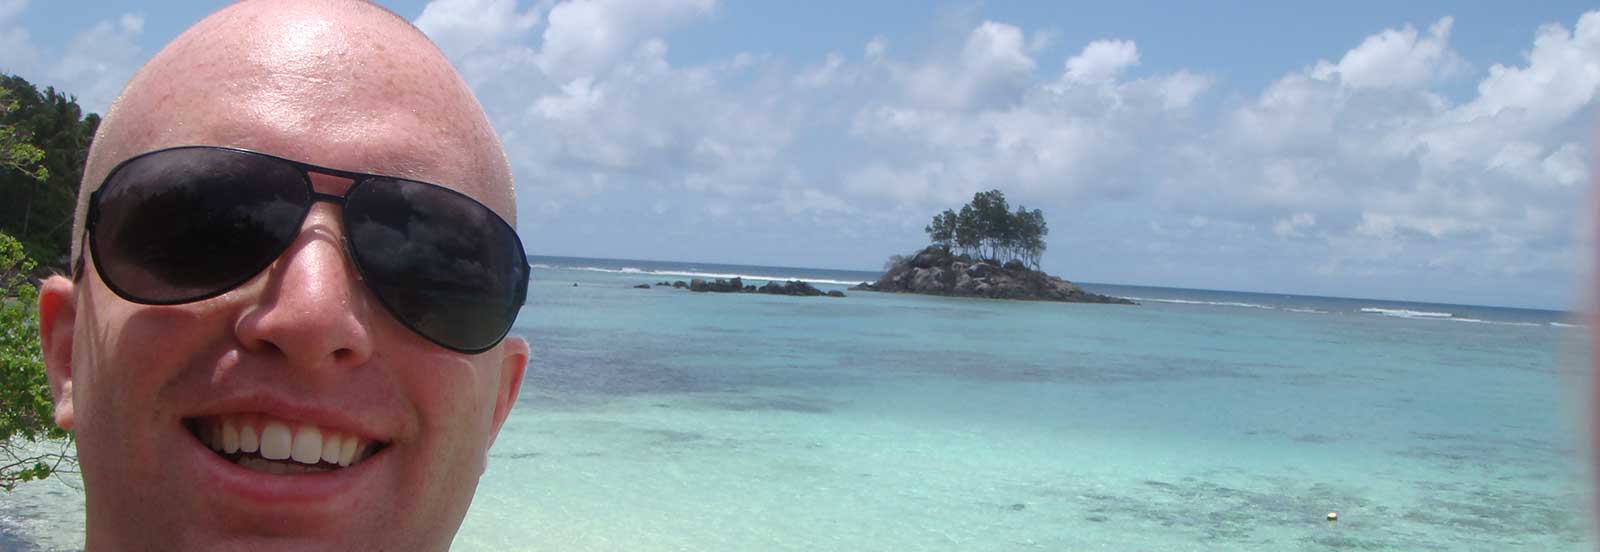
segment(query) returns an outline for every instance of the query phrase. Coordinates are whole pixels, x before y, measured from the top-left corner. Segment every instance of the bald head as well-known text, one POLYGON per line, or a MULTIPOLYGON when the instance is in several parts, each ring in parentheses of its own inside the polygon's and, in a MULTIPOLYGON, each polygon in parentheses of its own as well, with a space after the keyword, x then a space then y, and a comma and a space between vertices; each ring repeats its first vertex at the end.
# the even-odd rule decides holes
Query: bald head
POLYGON ((332 168, 412 178, 447 185, 479 200, 513 223, 515 214, 512 182, 505 154, 479 103, 439 50, 415 26, 381 7, 350 0, 251 0, 232 5, 191 27, 156 55, 133 78, 103 119, 89 156, 74 223, 73 256, 79 255, 88 196, 116 163, 145 151, 180 145, 213 145, 246 148, 332 168))

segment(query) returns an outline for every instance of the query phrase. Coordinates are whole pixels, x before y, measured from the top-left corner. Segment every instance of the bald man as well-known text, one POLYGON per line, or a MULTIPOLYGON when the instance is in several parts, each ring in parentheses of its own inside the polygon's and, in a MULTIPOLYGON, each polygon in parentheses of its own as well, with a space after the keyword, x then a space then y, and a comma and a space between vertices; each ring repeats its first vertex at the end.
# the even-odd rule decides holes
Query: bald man
POLYGON ((407 21, 371 4, 330 0, 260 1, 231 5, 185 31, 137 73, 108 111, 90 152, 76 215, 73 275, 44 281, 39 304, 44 354, 58 423, 76 437, 87 502, 87 550, 438 550, 447 549, 471 502, 490 447, 516 399, 529 353, 525 340, 506 336, 526 293, 528 263, 515 233, 513 186, 506 157, 478 102, 437 48, 407 21))

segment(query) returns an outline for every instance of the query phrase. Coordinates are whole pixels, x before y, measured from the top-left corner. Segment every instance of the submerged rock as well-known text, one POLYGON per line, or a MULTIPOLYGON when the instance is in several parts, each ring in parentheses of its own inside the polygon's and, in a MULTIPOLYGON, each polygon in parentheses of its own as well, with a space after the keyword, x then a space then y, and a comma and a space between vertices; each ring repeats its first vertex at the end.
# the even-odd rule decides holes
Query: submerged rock
POLYGON ((736 277, 730 280, 718 279, 712 282, 708 282, 703 279, 694 279, 689 282, 689 291, 700 292, 740 292, 744 291, 744 285, 741 278, 736 277))
POLYGON ((800 281, 789 281, 781 284, 775 281, 771 281, 755 291, 762 293, 780 295, 809 296, 815 296, 824 295, 824 293, 808 283, 800 281))
POLYGON ((726 293, 756 293, 778 295, 805 296, 817 296, 844 297, 844 293, 836 290, 824 292, 806 282, 795 280, 784 282, 771 281, 760 287, 743 283, 741 278, 736 277, 729 280, 719 279, 708 281, 701 279, 694 279, 685 286, 680 282, 675 282, 672 287, 687 287, 690 291, 701 292, 726 293))

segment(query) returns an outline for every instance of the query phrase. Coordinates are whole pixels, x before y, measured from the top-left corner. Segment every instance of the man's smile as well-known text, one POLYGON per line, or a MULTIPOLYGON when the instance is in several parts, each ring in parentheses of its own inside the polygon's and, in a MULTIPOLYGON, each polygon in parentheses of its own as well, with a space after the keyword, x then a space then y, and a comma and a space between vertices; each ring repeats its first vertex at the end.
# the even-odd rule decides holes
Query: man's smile
POLYGON ((249 413, 190 418, 184 424, 200 442, 230 461, 246 469, 274 474, 296 474, 332 471, 358 464, 386 446, 386 442, 363 438, 353 433, 311 423, 290 421, 264 414, 249 413))
POLYGON ((359 415, 330 404, 354 405, 359 399, 347 397, 332 403, 313 404, 253 393, 242 396, 219 397, 178 418, 177 437, 193 449, 180 461, 195 470, 194 474, 207 484, 207 503, 216 514, 247 517, 276 516, 309 531, 343 530, 337 517, 328 517, 329 513, 358 507, 390 482, 404 462, 400 443, 411 435, 405 424, 393 425, 401 416, 385 413, 384 408, 361 407, 359 415))

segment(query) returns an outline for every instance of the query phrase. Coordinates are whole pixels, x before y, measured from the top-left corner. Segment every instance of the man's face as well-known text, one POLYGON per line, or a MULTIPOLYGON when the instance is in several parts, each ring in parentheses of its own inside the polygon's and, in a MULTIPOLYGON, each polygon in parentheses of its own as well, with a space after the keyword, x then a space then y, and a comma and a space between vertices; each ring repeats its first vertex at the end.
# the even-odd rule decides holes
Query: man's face
MULTIPOLYGON (((527 355, 527 344, 516 337, 483 354, 465 355, 445 350, 405 328, 379 304, 347 257, 338 205, 318 202, 284 255, 249 282, 219 297, 182 305, 154 306, 131 303, 110 292, 89 259, 77 283, 57 277, 46 283, 41 308, 47 361, 58 396, 58 421, 75 432, 87 494, 90 548, 412 550, 447 547, 469 504, 490 444, 514 401, 527 355), (258 446, 309 448, 311 437, 350 466, 316 473, 282 473, 283 465, 231 461, 207 446, 224 425, 242 438, 248 427, 258 446)), ((206 21, 151 62, 112 111, 90 167, 90 178, 101 178, 114 163, 143 151, 188 144, 242 147, 333 168, 401 176, 445 185, 479 200, 504 215, 512 209, 499 168, 481 166, 499 152, 474 123, 483 117, 452 75, 427 45, 408 35, 362 33, 359 21, 320 26, 339 13, 262 23, 258 4, 229 9, 258 27, 206 21), (254 38, 241 41, 221 30, 254 38)), ((349 181, 314 174, 317 191, 342 194, 349 181)))

